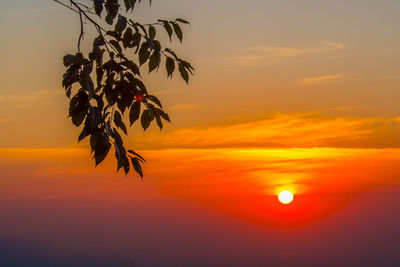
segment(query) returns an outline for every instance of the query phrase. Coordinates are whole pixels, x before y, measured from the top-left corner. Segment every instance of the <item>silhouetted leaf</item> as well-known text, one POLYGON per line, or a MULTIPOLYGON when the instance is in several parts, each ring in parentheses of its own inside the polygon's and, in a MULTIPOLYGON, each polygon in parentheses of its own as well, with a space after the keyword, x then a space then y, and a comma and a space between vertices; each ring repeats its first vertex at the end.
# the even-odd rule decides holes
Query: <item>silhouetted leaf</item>
POLYGON ((163 127, 163 126, 160 115, 158 114, 155 116, 158 127, 159 125, 160 131, 163 127))
POLYGON ((178 18, 174 21, 180 22, 185 24, 189 24, 191 23, 183 19, 179 18, 178 18))
POLYGON ((138 120, 140 116, 141 107, 141 103, 139 102, 134 102, 131 107, 130 110, 129 117, 130 121, 130 125, 132 126, 134 122, 138 120))
POLYGON ((150 100, 156 104, 161 108, 162 108, 162 105, 160 101, 156 96, 152 95, 147 95, 146 98, 148 100, 150 100))
POLYGON ((148 45, 147 45, 144 43, 143 43, 139 51, 139 62, 140 66, 144 64, 149 58, 150 54, 150 51, 148 51, 148 45))
POLYGON ((120 146, 124 145, 123 144, 122 138, 121 137, 117 130, 114 128, 113 127, 112 136, 114 139, 117 145, 118 144, 120 146))
POLYGON ((119 169, 123 168, 126 175, 127 173, 128 175, 130 167, 129 160, 125 155, 124 157, 123 157, 118 160, 117 171, 119 171, 119 169))
POLYGON ((115 111, 114 116, 114 121, 115 125, 119 128, 126 134, 127 134, 127 130, 125 124, 123 122, 121 114, 117 111, 115 111))
POLYGON ((158 109, 157 108, 157 113, 165 120, 169 122, 171 122, 168 114, 163 111, 164 110, 158 109))
POLYGON ((124 33, 122 40, 124 48, 130 47, 131 45, 132 40, 133 36, 133 32, 131 27, 128 27, 124 33))
POLYGON ((107 13, 107 17, 106 15, 105 20, 109 25, 112 25, 114 20, 114 19, 118 14, 119 5, 117 0, 106 0, 105 5, 107 13))
POLYGON ((123 165, 124 171, 126 175, 128 174, 130 170, 130 166, 128 157, 125 156, 123 159, 123 165))
POLYGON ((86 119, 85 124, 78 138, 78 143, 84 139, 88 136, 91 135, 92 130, 87 120, 86 119))
POLYGON ((163 23, 163 26, 167 33, 171 41, 172 33, 173 35, 173 30, 169 23, 167 22, 169 21, 162 20, 158 20, 163 23))
POLYGON ((152 120, 152 117, 149 109, 147 109, 143 111, 141 118, 141 124, 144 130, 144 131, 149 127, 152 120))
POLYGON ((109 41, 112 46, 115 47, 119 54, 122 54, 122 49, 118 42, 114 40, 111 40, 109 41))
POLYGON ((102 162, 106 157, 111 147, 111 145, 107 137, 103 135, 102 135, 96 144, 94 151, 95 152, 94 159, 95 157, 96 166, 102 162))
POLYGON ((69 67, 70 65, 74 63, 75 59, 75 55, 68 54, 64 56, 63 59, 63 63, 65 67, 69 67))
POLYGON ((149 29, 149 37, 151 40, 155 40, 154 39, 156 35, 156 30, 154 26, 150 26, 149 29))
POLYGON ((95 149, 98 141, 102 138, 103 134, 104 134, 102 130, 98 129, 95 129, 91 135, 90 138, 90 143, 91 151, 93 152, 95 149))
POLYGON ((167 57, 166 61, 166 65, 167 75, 168 77, 172 77, 173 73, 175 69, 175 62, 173 58, 169 57, 167 57))
POLYGON ((88 96, 85 92, 81 91, 80 91, 70 100, 69 116, 72 117, 72 121, 75 126, 80 126, 85 118, 87 113, 88 105, 88 96))
POLYGON ((125 16, 118 15, 118 20, 115 26, 115 31, 119 33, 122 33, 125 29, 127 25, 127 20, 125 16))
POLYGON ((126 8, 126 12, 127 12, 131 9, 133 9, 134 3, 135 2, 137 1, 135 0, 134 2, 131 0, 124 0, 124 3, 126 8))
POLYGON ((93 129, 97 128, 97 127, 101 122, 102 118, 102 114, 100 109, 96 107, 89 106, 89 109, 88 120, 90 124, 90 127, 93 129))
MULTIPOLYGON (((142 36, 138 33, 134 33, 132 39, 132 41, 130 47, 137 47, 138 50, 140 44, 141 38, 142 36)), ((137 50, 134 52, 137 53, 137 50)))
POLYGON ((143 174, 141 166, 139 160, 136 158, 131 157, 131 161, 135 171, 142 177, 140 178, 143 178, 143 174))
POLYGON ((166 48, 165 51, 172 55, 176 60, 180 60, 179 59, 174 51, 169 48, 166 48))
POLYGON ((160 52, 155 50, 150 57, 149 62, 149 73, 153 71, 154 69, 158 68, 159 65, 161 60, 161 56, 160 52))
POLYGON ((146 161, 143 157, 134 151, 132 150, 128 150, 128 152, 138 157, 144 162, 146 161))
POLYGON ((173 22, 171 23, 173 26, 173 30, 174 28, 175 33, 180 41, 181 43, 183 38, 183 33, 180 27, 177 23, 173 22))
POLYGON ((133 62, 129 60, 125 60, 127 61, 124 61, 120 63, 121 65, 127 67, 129 70, 133 71, 131 72, 137 75, 140 75, 139 67, 133 62))
POLYGON ((181 75, 182 79, 184 79, 186 82, 187 84, 189 80, 189 75, 187 71, 182 63, 179 63, 179 71, 181 75))
POLYGON ((103 4, 104 0, 93 0, 95 11, 98 16, 102 16, 101 15, 103 8, 103 4))

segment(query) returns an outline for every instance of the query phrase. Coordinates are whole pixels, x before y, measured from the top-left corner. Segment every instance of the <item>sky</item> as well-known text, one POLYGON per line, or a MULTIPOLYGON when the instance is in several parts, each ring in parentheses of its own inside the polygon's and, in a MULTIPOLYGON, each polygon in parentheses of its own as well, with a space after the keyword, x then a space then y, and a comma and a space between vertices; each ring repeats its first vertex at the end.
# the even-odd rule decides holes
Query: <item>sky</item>
MULTIPOLYGON (((161 18, 185 18, 192 24, 184 28, 184 43, 173 42, 172 47, 195 66, 196 72, 188 86, 177 77, 167 80, 164 71, 143 76, 148 88, 161 99, 173 122, 160 132, 154 125, 146 133, 137 127, 131 128, 125 142, 146 157, 144 181, 132 174, 127 177, 115 171, 115 163, 111 157, 99 168, 94 168, 87 142, 77 143, 78 130, 68 118, 68 101, 61 86, 63 54, 76 51, 80 20, 72 13, 51 0, 32 1, 0 1, 0 30, 4 37, 0 43, 0 208, 0 263, 12 266, 27 266, 33 263, 40 266, 307 266, 316 265, 339 266, 376 265, 397 266, 400 261, 396 248, 400 245, 399 216, 396 208, 400 203, 400 116, 398 110, 400 67, 399 2, 394 0, 333 1, 323 0, 249 1, 229 0, 154 0, 151 8, 143 2, 133 15, 146 23, 161 18), (275 196, 282 190, 290 190, 296 195, 291 205, 281 205, 275 196)), ((89 49, 94 31, 87 30, 82 48, 89 49)))

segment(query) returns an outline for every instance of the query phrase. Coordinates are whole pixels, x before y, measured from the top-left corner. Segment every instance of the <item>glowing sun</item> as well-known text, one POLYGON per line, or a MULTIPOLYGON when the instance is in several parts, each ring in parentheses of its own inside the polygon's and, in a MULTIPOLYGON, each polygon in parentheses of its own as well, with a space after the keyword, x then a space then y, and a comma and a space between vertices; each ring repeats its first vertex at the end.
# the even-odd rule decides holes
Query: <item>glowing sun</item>
POLYGON ((292 193, 289 191, 285 190, 281 192, 280 192, 278 196, 279 201, 284 204, 288 204, 292 202, 294 197, 292 193))

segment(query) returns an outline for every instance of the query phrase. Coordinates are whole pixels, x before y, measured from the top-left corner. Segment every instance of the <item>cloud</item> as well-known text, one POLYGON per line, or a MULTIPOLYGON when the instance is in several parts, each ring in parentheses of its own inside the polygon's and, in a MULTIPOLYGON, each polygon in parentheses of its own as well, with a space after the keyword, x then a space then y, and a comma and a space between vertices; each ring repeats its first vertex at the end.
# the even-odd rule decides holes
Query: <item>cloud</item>
POLYGON ((0 104, 4 106, 5 105, 21 106, 32 105, 36 105, 38 101, 43 101, 40 103, 54 104, 56 99, 64 94, 63 90, 40 90, 40 91, 12 94, 6 94, 0 95, 0 104))
POLYGON ((340 79, 345 75, 340 74, 337 74, 333 75, 325 75, 313 77, 303 79, 302 82, 304 84, 318 84, 324 82, 336 80, 340 79))
POLYGON ((228 59, 233 63, 248 65, 253 65, 261 63, 264 59, 284 59, 308 55, 325 53, 343 50, 345 47, 345 45, 340 43, 323 41, 318 46, 302 47, 290 47, 268 46, 257 46, 249 47, 245 50, 253 53, 251 55, 247 55, 232 57, 228 59))
POLYGON ((0 124, 4 124, 12 122, 13 120, 6 118, 0 118, 0 124))
POLYGON ((190 104, 183 104, 181 105, 176 105, 172 107, 172 109, 177 110, 193 110, 198 108, 198 105, 190 104))
POLYGON ((400 147, 398 139, 400 132, 399 118, 381 118, 369 117, 365 118, 353 117, 325 117, 321 114, 311 113, 300 113, 298 114, 275 114, 266 119, 231 125, 225 126, 203 127, 186 128, 160 134, 155 132, 147 135, 139 135, 134 138, 134 143, 145 149, 150 148, 253 148, 322 147, 361 147, 365 148, 374 147, 400 147))

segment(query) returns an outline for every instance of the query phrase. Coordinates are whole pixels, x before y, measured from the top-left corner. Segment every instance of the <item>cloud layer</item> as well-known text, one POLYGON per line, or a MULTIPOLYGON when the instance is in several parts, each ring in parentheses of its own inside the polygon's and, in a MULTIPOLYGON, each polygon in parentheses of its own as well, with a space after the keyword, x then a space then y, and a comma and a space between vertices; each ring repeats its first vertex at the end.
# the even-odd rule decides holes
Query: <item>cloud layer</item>
POLYGON ((134 140, 135 145, 146 149, 155 148, 259 148, 326 147, 372 148, 400 147, 400 142, 398 138, 400 131, 399 118, 390 118, 368 117, 364 118, 354 117, 326 117, 316 113, 306 113, 284 114, 277 113, 265 119, 224 126, 186 128, 169 132, 157 133, 136 136, 134 140))
POLYGON ((308 56, 320 54, 324 54, 342 50, 345 49, 345 45, 341 43, 331 42, 325 41, 317 45, 305 47, 294 47, 272 46, 255 46, 246 48, 247 53, 246 55, 242 55, 229 58, 231 62, 243 65, 257 65, 261 63, 266 59, 284 59, 302 56, 308 56))

